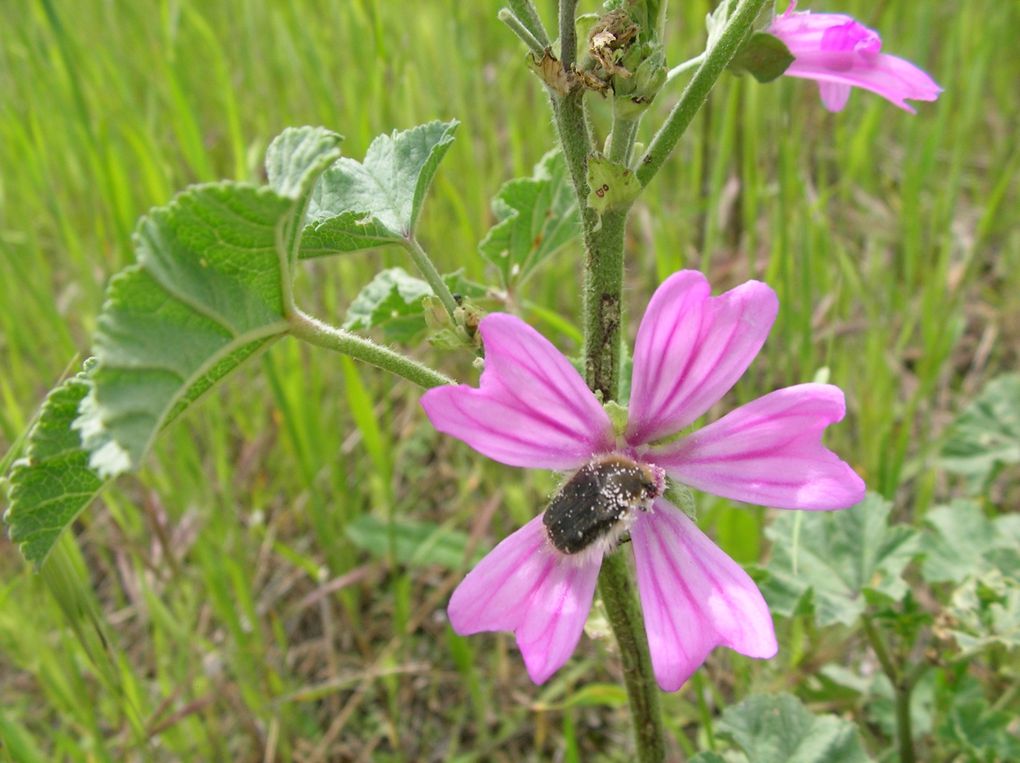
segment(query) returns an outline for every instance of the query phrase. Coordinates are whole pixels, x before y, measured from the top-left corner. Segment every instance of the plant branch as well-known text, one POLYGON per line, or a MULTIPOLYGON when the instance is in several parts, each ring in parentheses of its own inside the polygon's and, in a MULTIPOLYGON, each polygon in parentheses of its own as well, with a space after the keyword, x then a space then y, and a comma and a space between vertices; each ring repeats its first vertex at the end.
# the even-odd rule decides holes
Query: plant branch
POLYGON ((900 763, 916 763, 916 754, 914 750, 910 706, 913 683, 898 669, 882 634, 869 616, 865 614, 862 618, 862 622, 866 636, 878 659, 884 673, 891 683, 894 692, 898 747, 900 763))
POLYGON ((577 38, 576 33, 576 12, 577 0, 560 0, 558 20, 559 24, 560 56, 564 71, 570 73, 576 61, 577 38))
POLYGON ((694 116, 704 103, 716 82, 736 53, 766 0, 741 0, 714 44, 706 51, 704 59, 687 85, 665 122, 656 134, 644 155, 636 172, 638 179, 643 187, 647 185, 664 163, 691 122, 694 116))
POLYGON ((451 317, 454 318, 454 312, 457 306, 452 294, 428 255, 413 236, 404 240, 404 244, 416 266, 451 317))
POLYGON ((532 32, 522 21, 518 16, 508 9, 504 8, 498 12, 497 17, 503 23, 530 49, 532 53, 540 58, 545 54, 545 46, 535 36, 532 32))
POLYGON ((658 691, 653 677, 643 621, 623 554, 613 552, 603 560, 599 583, 599 588, 609 621, 619 646, 624 678, 628 693, 638 752, 637 760, 641 763, 659 763, 666 758, 658 691))
POLYGON ((426 389, 449 384, 455 384, 454 380, 423 364, 363 337, 358 336, 343 329, 326 324, 300 311, 296 311, 289 319, 292 334, 296 337, 315 345, 336 351, 370 364, 394 374, 426 389))
POLYGON ((550 46, 550 39, 546 30, 536 9, 531 0, 508 0, 508 3, 515 16, 523 23, 528 30, 538 41, 544 47, 550 46))

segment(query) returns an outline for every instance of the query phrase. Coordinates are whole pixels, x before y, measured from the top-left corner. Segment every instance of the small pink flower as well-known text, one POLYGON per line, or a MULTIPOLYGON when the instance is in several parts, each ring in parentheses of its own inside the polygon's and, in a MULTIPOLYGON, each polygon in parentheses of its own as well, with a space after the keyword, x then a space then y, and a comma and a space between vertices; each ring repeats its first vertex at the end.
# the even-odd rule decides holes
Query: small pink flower
POLYGON ((792 2, 785 13, 775 18, 768 32, 784 42, 795 59, 784 75, 816 80, 819 84, 822 101, 829 111, 838 112, 844 109, 853 85, 874 92, 903 109, 915 113, 905 100, 935 101, 942 90, 927 73, 906 60, 880 52, 882 43, 879 34, 846 15, 821 13, 795 12, 796 2, 792 2))
POLYGON ((861 501, 865 485, 855 472, 820 442, 825 427, 844 418, 844 397, 838 387, 806 383, 767 394, 689 436, 673 437, 700 417, 732 387, 760 350, 776 316, 779 302, 770 287, 752 280, 715 298, 701 273, 683 270, 667 279, 654 295, 637 332, 627 429, 618 437, 606 412, 567 359, 553 345, 520 319, 506 314, 490 314, 480 324, 487 357, 479 388, 461 385, 436 388, 423 395, 422 404, 433 425, 499 462, 515 466, 573 472, 546 511, 506 538, 473 569, 452 595, 448 611, 453 630, 463 635, 486 631, 514 631, 531 679, 540 684, 565 663, 577 645, 590 608, 602 558, 629 530, 653 666, 659 686, 670 692, 679 688, 718 644, 755 658, 772 658, 777 648, 771 617, 764 600, 749 576, 699 529, 690 518, 662 497, 664 477, 735 500, 790 509, 838 509, 861 501))

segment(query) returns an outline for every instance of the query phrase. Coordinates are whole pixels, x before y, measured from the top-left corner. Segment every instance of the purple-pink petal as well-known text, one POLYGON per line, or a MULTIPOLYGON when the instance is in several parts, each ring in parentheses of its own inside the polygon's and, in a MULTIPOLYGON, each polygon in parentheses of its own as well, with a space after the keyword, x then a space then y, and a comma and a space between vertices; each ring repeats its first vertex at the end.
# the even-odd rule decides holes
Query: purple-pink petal
POLYGON ((768 31, 784 42, 795 59, 785 72, 787 76, 810 79, 818 81, 823 104, 831 111, 838 112, 845 106, 851 87, 859 87, 876 93, 903 109, 915 113, 906 100, 934 101, 942 90, 927 73, 904 59, 881 53, 882 42, 877 32, 842 14, 795 12, 792 5, 785 13, 775 18, 768 31))
POLYGON ((685 270, 672 275, 655 292, 640 324, 635 345, 627 437, 630 445, 638 445, 673 434, 694 421, 723 396, 742 375, 759 351, 769 332, 778 310, 778 300, 770 287, 757 281, 749 281, 716 297, 710 297, 711 289, 705 277, 698 271, 685 270))
POLYGON ((495 313, 484 318, 479 327, 485 347, 485 366, 478 389, 463 385, 450 385, 429 390, 422 398, 422 405, 436 429, 456 437, 490 458, 512 466, 565 470, 577 468, 594 454, 611 450, 613 443, 612 427, 607 415, 575 369, 552 344, 526 323, 511 315, 495 313))
POLYGON ((650 513, 639 515, 631 531, 639 591, 653 668, 659 686, 666 691, 675 691, 683 685, 716 646, 725 646, 749 657, 768 659, 776 654, 777 646, 771 616, 763 597, 750 577, 679 510, 663 499, 658 499, 650 513))
POLYGON ((864 499, 865 485, 853 469, 822 444, 822 435, 827 425, 840 421, 845 413, 844 395, 838 387, 822 384, 803 384, 776 391, 738 408, 719 420, 687 437, 649 451, 644 457, 662 467, 672 478, 697 489, 735 500, 779 508, 800 509, 837 509, 849 507, 864 499))
POLYGON ((537 685, 545 682, 572 654, 579 640, 591 606, 602 555, 595 549, 584 555, 566 556, 555 550, 548 541, 546 531, 540 514, 500 543, 469 573, 453 593, 448 609, 451 625, 458 634, 467 635, 485 631, 514 631, 530 677, 537 685))

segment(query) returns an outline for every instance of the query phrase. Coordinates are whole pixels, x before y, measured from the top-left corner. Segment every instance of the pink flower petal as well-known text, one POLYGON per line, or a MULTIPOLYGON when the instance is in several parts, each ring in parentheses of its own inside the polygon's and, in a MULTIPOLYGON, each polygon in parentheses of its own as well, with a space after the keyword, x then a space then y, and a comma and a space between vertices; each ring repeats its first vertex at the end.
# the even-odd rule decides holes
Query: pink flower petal
POLYGON ((750 281, 717 297, 710 297, 710 285, 700 271, 679 271, 666 280, 654 294, 639 327, 635 345, 627 437, 629 444, 638 445, 675 433, 695 420, 727 392, 745 371, 764 343, 778 310, 778 300, 770 287, 757 281, 750 281))
POLYGON ((678 690, 703 662, 715 646, 725 646, 749 657, 770 658, 776 654, 777 646, 771 616, 762 595, 748 575, 701 531, 687 516, 663 499, 658 499, 651 512, 639 514, 631 531, 639 591, 654 672, 659 686, 666 691, 678 690))
POLYGON ((549 545, 541 514, 500 543, 469 573, 453 593, 448 609, 451 625, 458 634, 465 635, 486 631, 514 631, 530 677, 537 684, 543 683, 566 662, 576 648, 591 606, 602 555, 595 548, 584 555, 565 556, 549 545))
POLYGON ((659 465, 674 479, 706 492, 744 502, 789 509, 836 509, 850 507, 864 498, 865 485, 853 469, 821 444, 824 428, 843 419, 845 408, 843 393, 837 386, 819 384, 804 384, 775 391, 739 408, 690 436, 647 452, 644 457, 659 465))
POLYGON ((791 10, 775 18, 768 31, 786 44, 795 59, 785 72, 786 76, 816 80, 820 84, 822 101, 830 111, 840 111, 845 105, 848 96, 847 87, 857 87, 872 91, 903 109, 915 113, 906 100, 935 101, 942 90, 928 74, 910 62, 898 57, 881 53, 882 43, 879 34, 846 15, 804 12, 796 13, 791 10))
POLYGON ((456 437, 490 458, 513 466, 565 470, 579 467, 594 454, 611 450, 613 443, 612 427, 607 415, 578 373, 555 347, 531 327, 513 315, 494 313, 484 318, 479 326, 487 353, 479 389, 460 384, 430 389, 422 398, 422 405, 436 429, 456 437))
POLYGON ((838 83, 826 82, 818 82, 821 98, 826 109, 833 113, 842 111, 848 101, 851 90, 851 86, 838 83))
POLYGON ((858 87, 876 93, 900 108, 912 113, 917 111, 905 100, 936 101, 942 90, 928 74, 905 59, 885 54, 878 54, 868 66, 856 65, 848 70, 835 70, 809 58, 805 60, 796 60, 784 73, 788 76, 815 80, 821 83, 830 83, 858 87))

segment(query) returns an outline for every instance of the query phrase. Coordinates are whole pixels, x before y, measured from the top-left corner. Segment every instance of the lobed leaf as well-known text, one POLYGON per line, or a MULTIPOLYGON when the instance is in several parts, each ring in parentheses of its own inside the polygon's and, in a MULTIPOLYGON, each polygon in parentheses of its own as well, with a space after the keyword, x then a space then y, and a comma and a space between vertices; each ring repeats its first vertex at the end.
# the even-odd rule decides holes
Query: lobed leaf
POLYGON ((798 534, 796 526, 798 515, 793 512, 783 512, 765 531, 773 544, 771 557, 766 567, 768 575, 761 588, 773 611, 786 616, 793 615, 809 594, 816 621, 822 626, 840 623, 851 626, 865 609, 865 594, 879 594, 895 601, 902 600, 909 588, 901 576, 904 568, 920 551, 920 533, 904 525, 889 526, 891 504, 877 494, 868 494, 860 504, 839 512, 805 512, 799 515, 801 524, 798 534))
POLYGON ((850 722, 833 715, 815 716, 794 696, 783 694, 774 696, 756 695, 724 710, 719 726, 720 733, 734 741, 753 763, 866 763, 871 760, 864 750, 856 727, 850 722))
POLYGON ((543 261, 580 235, 580 220, 575 196, 567 174, 564 158, 558 149, 547 153, 535 167, 532 177, 515 179, 504 184, 492 202, 492 209, 498 221, 488 232, 479 245, 480 254, 498 269, 504 286, 509 287, 521 282, 543 261))
POLYGON ((1007 374, 991 380, 958 417, 952 426, 941 452, 941 463, 946 469, 966 476, 979 486, 985 485, 1001 467, 1020 463, 1020 374, 1007 374))
POLYGON ((969 577, 982 574, 993 569, 1016 565, 1020 569, 1020 558, 1017 551, 1020 547, 1020 516, 1013 514, 990 519, 985 516, 977 502, 959 498, 944 506, 940 506, 929 512, 925 518, 926 525, 923 560, 921 567, 922 576, 930 583, 960 582, 969 577))
POLYGON ((288 330, 287 316, 293 308, 291 261, 296 257, 295 236, 312 186, 319 173, 339 157, 340 136, 321 128, 298 128, 285 131, 267 150, 268 188, 230 182, 195 186, 141 219, 135 234, 137 263, 111 278, 95 338, 94 357, 83 372, 50 393, 28 438, 27 458, 12 470, 7 519, 12 537, 28 560, 41 563, 61 533, 94 497, 106 479, 137 466, 160 430, 231 371, 288 330))
POLYGON ((378 273, 359 293, 349 306, 343 328, 350 330, 365 330, 381 326, 387 337, 396 340, 407 340, 425 329, 422 306, 422 299, 433 294, 432 290, 426 282, 410 275, 401 268, 389 268, 378 273))
POLYGON ((305 258, 324 256, 389 244, 403 243, 413 236, 424 199, 440 162, 451 145, 459 122, 453 120, 449 122, 435 121, 407 130, 377 137, 370 145, 363 163, 344 157, 324 172, 312 191, 300 247, 300 257, 305 258))
POLYGON ((338 157, 339 135, 317 128, 303 128, 287 131, 271 145, 268 155, 272 188, 229 182, 196 186, 178 195, 168 206, 153 210, 142 218, 134 235, 137 263, 112 278, 93 342, 97 365, 91 376, 91 390, 74 425, 91 455, 90 463, 102 476, 114 476, 136 467, 165 423, 245 360, 290 330, 286 316, 293 310, 290 234, 299 223, 308 193, 318 174, 338 157))

